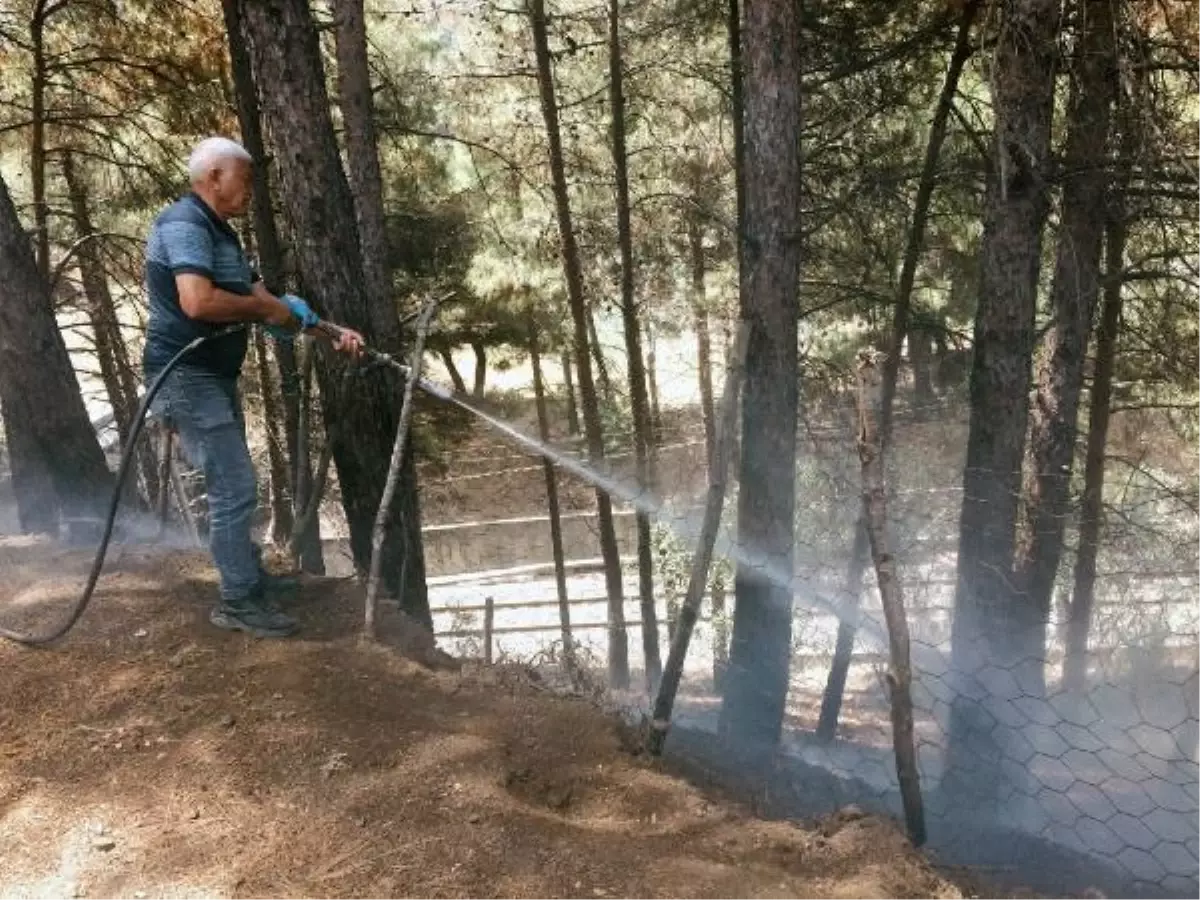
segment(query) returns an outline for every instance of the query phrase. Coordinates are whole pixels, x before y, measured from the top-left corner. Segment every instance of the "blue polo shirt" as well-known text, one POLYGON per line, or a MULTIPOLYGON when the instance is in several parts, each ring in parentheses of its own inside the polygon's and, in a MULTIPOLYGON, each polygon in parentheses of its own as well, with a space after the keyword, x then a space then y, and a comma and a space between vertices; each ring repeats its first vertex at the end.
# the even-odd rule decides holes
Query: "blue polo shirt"
MULTIPOLYGON (((154 221, 147 240, 145 259, 145 280, 149 298, 149 318, 143 355, 143 368, 147 379, 154 377, 175 354, 195 338, 213 334, 225 326, 189 318, 181 308, 175 275, 191 273, 207 277, 218 288, 235 295, 251 296, 253 283, 260 280, 248 263, 236 232, 195 193, 189 192, 161 213, 154 221)), ((247 350, 248 330, 241 330, 202 345, 185 359, 182 364, 232 378, 238 377, 247 350)))

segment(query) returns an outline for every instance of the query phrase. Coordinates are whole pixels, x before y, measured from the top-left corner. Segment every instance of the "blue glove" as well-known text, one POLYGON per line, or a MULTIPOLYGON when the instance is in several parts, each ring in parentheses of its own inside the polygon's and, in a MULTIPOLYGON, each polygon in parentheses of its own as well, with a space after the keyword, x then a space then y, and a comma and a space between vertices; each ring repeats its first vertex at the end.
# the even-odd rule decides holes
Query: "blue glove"
POLYGON ((290 293, 283 295, 280 299, 287 304, 292 314, 299 322, 302 330, 306 330, 319 324, 320 318, 302 298, 290 293))
MULTIPOLYGON (((302 298, 291 294, 285 294, 279 299, 288 306, 292 315, 300 324, 301 330, 313 327, 321 320, 302 298)), ((266 330, 276 341, 292 341, 295 335, 291 330, 283 326, 273 325, 265 325, 266 330)))

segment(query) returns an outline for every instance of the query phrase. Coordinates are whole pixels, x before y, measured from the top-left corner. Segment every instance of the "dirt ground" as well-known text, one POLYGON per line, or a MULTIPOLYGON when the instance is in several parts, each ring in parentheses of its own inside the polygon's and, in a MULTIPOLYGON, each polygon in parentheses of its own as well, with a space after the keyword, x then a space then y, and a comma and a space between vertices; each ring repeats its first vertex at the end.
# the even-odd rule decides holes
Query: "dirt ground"
MULTIPOLYGON (((536 896, 960 897, 961 888, 933 869, 890 822, 847 814, 810 827, 761 821, 625 750, 619 726, 586 702, 552 694, 518 667, 424 669, 387 646, 362 646, 357 637, 362 595, 351 582, 309 581, 291 605, 306 630, 285 643, 217 632, 205 619, 216 585, 203 557, 127 548, 115 550, 91 608, 65 641, 45 651, 0 644, 0 847, 0 895, 5 897, 536 896)), ((23 540, 0 540, 0 615, 10 628, 55 621, 80 589, 90 556, 23 540)))

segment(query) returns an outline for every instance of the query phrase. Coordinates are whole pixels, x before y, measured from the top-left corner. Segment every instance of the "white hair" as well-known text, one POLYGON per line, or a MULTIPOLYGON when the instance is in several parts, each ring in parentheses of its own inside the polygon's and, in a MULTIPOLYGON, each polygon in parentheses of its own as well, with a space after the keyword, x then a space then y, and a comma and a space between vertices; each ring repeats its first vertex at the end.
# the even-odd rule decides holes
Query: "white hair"
POLYGON ((203 140, 195 146, 188 159, 188 169, 190 180, 195 183, 201 180, 211 171, 216 168, 224 161, 235 159, 252 162, 252 156, 240 143, 224 137, 211 137, 203 140))

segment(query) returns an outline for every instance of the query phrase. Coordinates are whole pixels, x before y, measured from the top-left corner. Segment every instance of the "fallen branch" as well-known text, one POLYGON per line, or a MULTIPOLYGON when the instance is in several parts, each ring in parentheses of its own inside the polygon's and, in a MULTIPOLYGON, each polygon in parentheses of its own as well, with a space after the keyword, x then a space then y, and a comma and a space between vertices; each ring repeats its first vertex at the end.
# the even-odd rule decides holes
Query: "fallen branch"
POLYGON ((651 727, 647 736, 647 749, 654 755, 661 754, 670 725, 670 719, 688 648, 706 586, 724 503, 731 450, 736 438, 738 397, 744 373, 748 326, 742 323, 739 327, 732 354, 717 426, 716 453, 710 475, 700 539, 692 562, 687 590, 673 633, 668 657, 654 706, 651 727))
POLYGON ((383 543, 391 522, 393 500, 399 483, 413 410, 414 389, 421 376, 425 340, 438 305, 438 298, 430 297, 426 301, 416 324, 416 335, 387 479, 375 520, 372 537, 372 549, 365 606, 364 633, 367 638, 374 640, 376 635, 377 601, 380 574, 382 567, 383 543))

